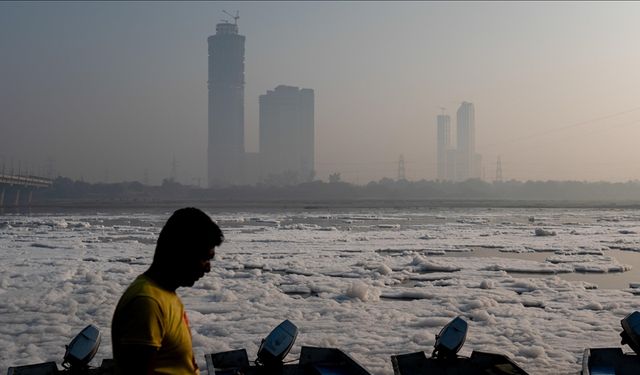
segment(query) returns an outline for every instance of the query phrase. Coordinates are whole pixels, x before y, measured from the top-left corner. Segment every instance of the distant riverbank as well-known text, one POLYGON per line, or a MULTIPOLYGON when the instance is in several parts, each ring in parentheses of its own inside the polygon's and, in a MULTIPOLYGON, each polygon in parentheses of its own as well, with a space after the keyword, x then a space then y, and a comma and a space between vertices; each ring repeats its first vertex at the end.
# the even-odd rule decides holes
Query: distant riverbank
MULTIPOLYGON (((188 205, 196 205, 205 207, 256 208, 262 207, 271 208, 287 207, 312 209, 317 208, 433 208, 437 207, 528 208, 540 207, 571 208, 640 208, 640 181, 631 181, 622 183, 566 181, 525 181, 488 182, 480 180, 469 180, 461 182, 439 181, 410 181, 385 179, 363 185, 355 185, 343 182, 331 182, 315 181, 291 185, 276 186, 264 184, 205 188, 181 184, 167 179, 159 186, 144 185, 138 182, 104 183, 88 183, 60 177, 54 180, 51 188, 32 190, 33 197, 28 203, 17 206, 29 206, 33 209, 50 208, 99 208, 103 207, 134 208, 172 207, 188 205)), ((5 203, 13 201, 7 198, 5 203)))
POLYGON ((546 200, 465 200, 460 199, 444 200, 440 199, 428 200, 380 199, 307 200, 240 200, 217 200, 213 199, 203 200, 186 199, 172 200, 123 200, 119 199, 107 200, 76 200, 66 199, 64 200, 52 200, 44 202, 38 202, 28 207, 4 207, 4 213, 21 212, 28 210, 35 212, 52 212, 58 210, 95 210, 128 209, 161 210, 187 206, 194 206, 207 208, 244 209, 250 208, 255 209, 300 209, 307 210, 347 208, 352 209, 364 208, 405 209, 455 208, 591 208, 605 208, 640 209, 640 201, 590 201, 546 200))

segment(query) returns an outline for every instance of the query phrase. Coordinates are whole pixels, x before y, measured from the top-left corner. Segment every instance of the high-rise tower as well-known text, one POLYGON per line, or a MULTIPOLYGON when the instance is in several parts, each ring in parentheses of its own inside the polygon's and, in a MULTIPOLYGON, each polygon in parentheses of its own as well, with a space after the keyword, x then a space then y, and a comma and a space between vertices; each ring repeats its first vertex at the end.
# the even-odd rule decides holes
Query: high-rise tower
POLYGON ((457 154, 456 177, 456 181, 463 181, 472 178, 477 177, 475 171, 476 160, 475 149, 475 115, 474 104, 467 102, 463 102, 457 111, 457 127, 456 131, 457 145, 457 154))
POLYGON ((398 165, 398 175, 397 180, 400 181, 406 181, 406 176, 405 163, 404 156, 401 154, 399 158, 398 165))
POLYGON ((263 177, 292 173, 299 182, 311 181, 314 177, 315 159, 314 100, 314 90, 301 88, 291 86, 279 85, 273 90, 268 90, 267 94, 259 96, 259 103, 260 153, 263 165, 262 172, 263 177))
POLYGON ((502 171, 501 160, 500 156, 497 157, 496 174, 495 181, 498 182, 502 182, 503 178, 502 171))
POLYGON ((208 38, 208 186, 217 186, 243 183, 244 156, 244 54, 245 36, 238 34, 237 16, 234 23, 223 22, 216 25, 216 34, 208 38))
POLYGON ((451 129, 450 128, 450 116, 443 114, 437 116, 437 180, 448 180, 452 177, 447 175, 447 152, 450 148, 451 129))

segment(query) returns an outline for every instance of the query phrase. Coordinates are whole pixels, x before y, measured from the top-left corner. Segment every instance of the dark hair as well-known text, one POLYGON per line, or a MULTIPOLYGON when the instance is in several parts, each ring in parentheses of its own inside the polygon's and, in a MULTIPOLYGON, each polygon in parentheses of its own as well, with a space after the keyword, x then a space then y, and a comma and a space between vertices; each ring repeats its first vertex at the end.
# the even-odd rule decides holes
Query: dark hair
POLYGON ((175 211, 167 221, 162 229, 158 238, 154 256, 154 263, 159 262, 170 261, 181 256, 191 256, 206 252, 210 249, 220 245, 224 240, 224 236, 218 225, 205 213, 199 209, 192 207, 187 207, 175 211))

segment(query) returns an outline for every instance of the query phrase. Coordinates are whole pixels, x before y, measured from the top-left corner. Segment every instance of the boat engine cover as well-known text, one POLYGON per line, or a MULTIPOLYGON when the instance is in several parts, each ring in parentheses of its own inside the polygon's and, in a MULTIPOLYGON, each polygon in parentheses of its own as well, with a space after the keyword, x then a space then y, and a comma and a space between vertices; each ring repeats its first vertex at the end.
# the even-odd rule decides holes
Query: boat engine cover
POLYGON ((621 319, 621 325, 624 331, 620 334, 622 338, 622 344, 626 344, 630 346, 636 354, 640 355, 640 312, 636 311, 626 316, 622 321, 621 319))
POLYGON ((271 332, 262 342, 257 354, 259 361, 266 365, 275 365, 282 364, 282 361, 291 349, 296 339, 298 332, 298 327, 288 320, 285 320, 274 329, 271 332))
POLYGON ((101 338, 101 334, 98 328, 93 325, 88 325, 72 340, 70 344, 66 346, 66 350, 63 361, 63 366, 77 366, 82 367, 87 365, 95 355, 100 345, 101 338))
POLYGON ((436 343, 435 341, 433 356, 439 358, 453 357, 461 348, 465 341, 468 328, 467 322, 458 316, 445 326, 436 337, 436 343))

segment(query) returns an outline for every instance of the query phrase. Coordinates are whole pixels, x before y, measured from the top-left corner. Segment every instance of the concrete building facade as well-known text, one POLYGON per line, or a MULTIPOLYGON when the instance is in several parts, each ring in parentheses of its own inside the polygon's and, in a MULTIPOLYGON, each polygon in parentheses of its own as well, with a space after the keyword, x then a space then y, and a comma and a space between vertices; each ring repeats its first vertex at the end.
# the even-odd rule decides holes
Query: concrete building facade
POLYGON ((451 143, 452 135, 451 120, 449 115, 443 114, 437 116, 437 128, 436 133, 437 145, 437 179, 443 181, 463 181, 474 178, 484 178, 482 167, 482 156, 476 152, 475 110, 473 103, 463 102, 458 109, 456 115, 456 123, 455 136, 456 142, 455 146, 451 143))
POLYGON ((270 90, 259 98, 259 125, 260 133, 259 137, 261 164, 262 164, 261 179, 273 178, 275 177, 288 180, 284 183, 298 183, 312 180, 315 173, 315 136, 314 113, 314 90, 301 88, 291 86, 279 85, 274 90, 270 90))
POLYGON ((458 156, 456 170, 456 181, 463 181, 471 178, 480 177, 475 175, 476 156, 475 147, 475 113, 474 104, 467 102, 463 102, 457 110, 457 118, 456 135, 457 143, 456 147, 458 156))

